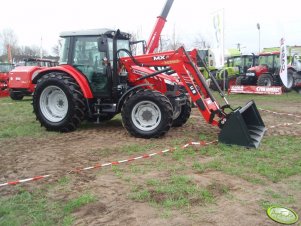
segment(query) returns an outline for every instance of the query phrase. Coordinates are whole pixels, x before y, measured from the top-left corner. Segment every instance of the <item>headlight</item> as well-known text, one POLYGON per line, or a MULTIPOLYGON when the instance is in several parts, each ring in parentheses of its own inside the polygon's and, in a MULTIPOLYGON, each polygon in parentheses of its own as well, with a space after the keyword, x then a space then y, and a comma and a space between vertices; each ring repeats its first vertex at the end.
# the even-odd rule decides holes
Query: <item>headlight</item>
POLYGON ((247 71, 246 76, 255 76, 255 73, 253 72, 248 72, 247 71))

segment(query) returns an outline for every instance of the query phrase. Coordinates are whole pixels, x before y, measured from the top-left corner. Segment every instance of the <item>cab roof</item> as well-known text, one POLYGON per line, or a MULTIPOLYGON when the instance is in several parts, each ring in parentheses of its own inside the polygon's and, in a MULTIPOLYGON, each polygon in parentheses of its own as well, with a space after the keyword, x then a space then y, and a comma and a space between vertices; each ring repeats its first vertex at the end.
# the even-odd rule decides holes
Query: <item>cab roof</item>
MULTIPOLYGON (((61 32, 60 35, 60 37, 64 37, 79 36, 96 36, 105 35, 109 37, 113 37, 118 30, 116 30, 105 28, 101 28, 97 29, 90 29, 86 30, 70 31, 61 32)), ((122 36, 129 37, 130 37, 130 34, 124 32, 120 32, 122 36)))

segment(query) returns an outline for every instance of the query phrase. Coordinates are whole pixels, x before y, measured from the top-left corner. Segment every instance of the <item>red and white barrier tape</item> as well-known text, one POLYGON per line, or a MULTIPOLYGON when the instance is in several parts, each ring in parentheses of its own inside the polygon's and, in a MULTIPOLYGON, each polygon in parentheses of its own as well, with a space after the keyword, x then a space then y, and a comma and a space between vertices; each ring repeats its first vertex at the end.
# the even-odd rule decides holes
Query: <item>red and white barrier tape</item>
POLYGON ((15 185, 21 183, 29 182, 30 181, 34 181, 46 178, 52 176, 50 175, 45 175, 41 176, 36 176, 32 178, 30 178, 19 180, 9 182, 0 184, 0 188, 1 187, 8 185, 15 185))
MULTIPOLYGON (((131 162, 135 160, 143 159, 151 157, 169 152, 176 150, 176 148, 169 148, 171 149, 167 149, 153 153, 149 154, 142 155, 137 157, 134 157, 129 159, 112 162, 101 164, 96 164, 96 165, 83 168, 78 168, 74 170, 69 171, 69 173, 80 173, 78 172, 94 169, 96 169, 108 166, 118 165, 122 163, 131 162)), ((14 185, 31 181, 34 181, 42 179, 53 176, 54 175, 45 175, 41 176, 38 176, 31 178, 13 181, 0 184, 0 188, 8 185, 14 185)), ((202 141, 198 142, 190 142, 182 146, 184 149, 190 146, 195 145, 199 145, 204 146, 212 144, 217 143, 217 141, 207 142, 202 141)))
POLYGON ((299 115, 297 115, 289 113, 285 113, 275 112, 273 111, 260 108, 257 108, 260 110, 264 112, 266 112, 278 115, 285 115, 294 117, 301 118, 301 116, 299 115))
POLYGON ((287 126, 296 125, 301 125, 301 120, 300 122, 294 123, 284 123, 272 126, 270 126, 266 129, 271 129, 279 127, 287 126))
MULTIPOLYGON (((176 148, 169 148, 171 149, 166 149, 162 151, 156 152, 151 154, 147 154, 132 158, 129 159, 112 162, 101 164, 97 164, 93 166, 83 168, 79 168, 74 170, 69 171, 69 173, 77 173, 83 171, 94 169, 102 168, 103 167, 117 165, 122 163, 131 162, 135 160, 143 159, 151 157, 176 150, 176 148)), ((41 176, 36 176, 32 178, 30 178, 19 180, 4 183, 0 184, 0 188, 8 185, 14 185, 31 181, 34 181, 42 179, 53 176, 54 175, 45 175, 41 176)), ((216 139, 215 141, 209 142, 202 141, 198 142, 190 142, 182 146, 184 149, 190 146, 194 145, 198 145, 205 146, 210 144, 214 144, 218 142, 216 139)), ((272 126, 268 127, 267 130, 270 129, 282 126, 299 125, 301 125, 301 121, 297 123, 285 123, 272 126)), ((297 115, 285 113, 280 113, 258 108, 259 110, 264 111, 275 114, 282 115, 286 115, 296 117, 301 117, 297 115)), ((198 116, 193 116, 196 117, 198 116)))

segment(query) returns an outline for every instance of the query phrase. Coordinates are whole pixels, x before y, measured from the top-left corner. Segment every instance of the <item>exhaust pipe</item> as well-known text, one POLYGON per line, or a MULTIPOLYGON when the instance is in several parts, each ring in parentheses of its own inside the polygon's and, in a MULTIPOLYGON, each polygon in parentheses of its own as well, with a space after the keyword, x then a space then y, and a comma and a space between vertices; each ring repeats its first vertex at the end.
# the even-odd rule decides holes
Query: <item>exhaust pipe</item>
POLYGON ((218 137, 220 142, 231 145, 233 144, 243 146, 250 148, 258 148, 261 140, 266 130, 264 123, 259 113, 254 101, 248 102, 245 106, 237 109, 227 115, 225 124, 223 125, 218 137))

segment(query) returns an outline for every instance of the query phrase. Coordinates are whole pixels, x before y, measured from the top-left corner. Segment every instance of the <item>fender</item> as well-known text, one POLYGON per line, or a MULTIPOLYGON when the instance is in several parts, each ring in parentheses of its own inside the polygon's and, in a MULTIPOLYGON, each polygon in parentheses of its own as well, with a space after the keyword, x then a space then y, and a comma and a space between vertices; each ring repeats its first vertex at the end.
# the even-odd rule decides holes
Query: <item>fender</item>
POLYGON ((122 105, 126 97, 132 92, 139 89, 144 86, 153 86, 153 84, 149 84, 145 83, 146 84, 141 84, 133 87, 126 91, 121 97, 118 102, 117 107, 118 108, 116 108, 119 113, 121 110, 122 105))
POLYGON ((69 65, 62 65, 58 66, 49 68, 46 68, 40 71, 38 75, 33 79, 32 83, 35 84, 36 84, 39 79, 44 75, 53 72, 63 72, 69 75, 74 78, 80 87, 82 91, 85 98, 93 98, 93 95, 89 85, 89 83, 87 79, 83 74, 78 71, 73 67, 69 65))

